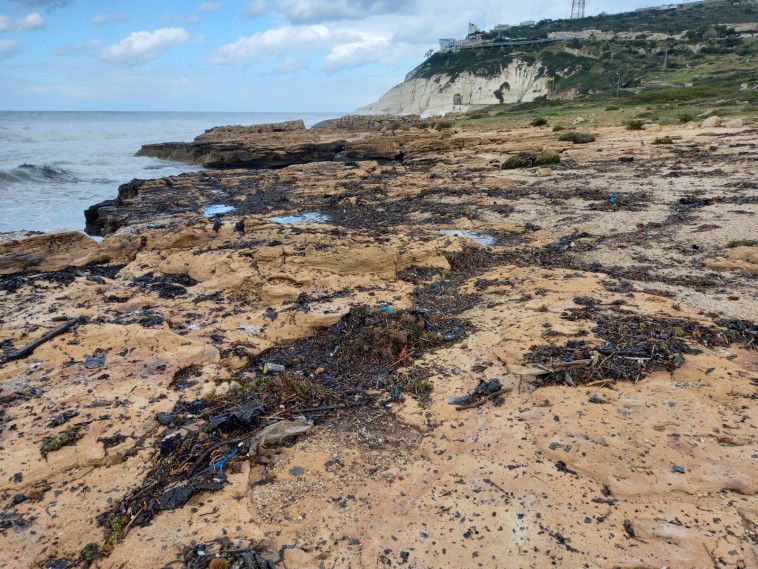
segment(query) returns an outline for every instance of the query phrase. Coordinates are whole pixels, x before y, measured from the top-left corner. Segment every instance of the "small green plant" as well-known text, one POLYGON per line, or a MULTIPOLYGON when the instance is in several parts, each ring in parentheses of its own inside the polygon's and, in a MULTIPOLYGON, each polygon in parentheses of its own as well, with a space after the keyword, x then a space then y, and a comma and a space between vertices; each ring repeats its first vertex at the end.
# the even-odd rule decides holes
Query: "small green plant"
POLYGON ((454 124, 452 121, 448 120, 440 120, 434 125, 434 129, 438 131, 440 131, 453 128, 454 124))
POLYGON ((566 127, 559 125, 555 125, 553 128, 553 132, 558 132, 566 130, 566 127))
POLYGON ((396 131, 401 129, 402 125, 399 121, 395 121, 389 127, 391 131, 396 131))
POLYGON ((626 126, 626 129, 632 131, 638 131, 643 130, 643 129, 645 122, 642 120, 629 120, 626 126))
POLYGON ((422 121, 416 123, 412 125, 412 128, 421 129, 426 129, 430 127, 430 123, 428 122, 422 121))
POLYGON ((477 112, 467 115, 467 119, 475 120, 483 118, 486 116, 484 113, 478 112, 477 112))
POLYGON ((516 169, 525 167, 527 163, 523 156, 515 155, 510 157, 503 163, 502 168, 504 170, 516 169))
POLYGON ((66 446, 75 444, 82 436, 77 429, 71 429, 62 435, 48 439, 42 446, 41 451, 42 456, 46 459, 49 453, 57 451, 66 446))
POLYGON ((129 517, 124 515, 120 516, 116 515, 109 518, 106 522, 106 526, 109 531, 109 534, 106 541, 106 545, 110 550, 117 545, 122 538, 129 522, 129 517))
POLYGON ((533 127, 537 127, 544 126, 548 125, 548 122, 546 118, 542 117, 538 117, 533 119, 529 124, 533 127))
POLYGON ((685 124, 691 122, 695 119, 695 116, 691 113, 686 112, 678 115, 677 119, 681 124, 685 124))
POLYGON ((411 391, 416 395, 421 395, 431 393, 433 389, 430 379, 414 379, 410 386, 411 391))
POLYGON ((728 244, 727 247, 730 248, 747 247, 751 247, 758 246, 758 240, 736 240, 738 241, 733 241, 728 244))
POLYGON ((673 139, 669 136, 664 136, 666 137, 658 137, 654 140, 653 144, 658 145, 669 145, 674 144, 674 143, 673 139))
POLYGON ((610 106, 605 107, 604 111, 615 111, 619 110, 619 107, 612 105, 608 105, 610 106))
POLYGON ((423 199, 429 195, 430 195, 430 192, 427 188, 423 188, 417 195, 417 199, 423 199))
POLYGON ((541 166, 548 165, 559 164, 561 160, 559 154, 548 152, 541 152, 536 155, 535 160, 535 166, 541 166))
POLYGON ((85 546, 80 554, 80 560, 89 566, 99 557, 100 553, 100 546, 96 543, 90 543, 85 546))
POLYGON ((570 142, 577 144, 584 144, 596 141, 596 136, 592 134, 588 133, 576 132, 567 132, 559 137, 559 141, 570 142))

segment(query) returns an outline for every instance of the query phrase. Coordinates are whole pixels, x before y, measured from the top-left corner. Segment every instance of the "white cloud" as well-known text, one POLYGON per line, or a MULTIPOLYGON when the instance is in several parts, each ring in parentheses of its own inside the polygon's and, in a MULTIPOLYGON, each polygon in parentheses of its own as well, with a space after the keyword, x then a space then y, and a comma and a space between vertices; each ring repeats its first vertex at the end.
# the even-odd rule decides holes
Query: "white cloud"
POLYGON ((102 47, 102 42, 97 39, 81 43, 71 43, 60 46, 56 51, 56 55, 60 56, 71 55, 77 55, 89 53, 97 50, 102 47))
POLYGON ((249 37, 244 37, 233 43, 222 46, 213 52, 209 58, 210 62, 216 64, 241 64, 253 59, 270 59, 279 55, 311 49, 326 48, 331 37, 329 28, 322 25, 315 25, 311 26, 285 26, 257 33, 249 37))
POLYGON ((225 6, 225 2, 203 2, 198 6, 197 11, 199 13, 211 13, 215 12, 219 10, 225 6))
POLYGON ((297 58, 288 57, 278 63, 275 69, 275 74, 282 75, 295 73, 304 70, 309 69, 310 65, 308 61, 296 59, 297 58))
POLYGON ((330 74, 368 64, 377 63, 388 65, 395 63, 418 52, 418 46, 400 42, 394 42, 391 38, 384 36, 368 36, 354 42, 339 44, 333 47, 324 60, 322 68, 326 72, 330 74))
POLYGON ((4 15, 0 15, 0 32, 28 31, 43 28, 44 26, 44 20, 40 14, 35 12, 24 17, 14 20, 4 15))
POLYGON ((0 40, 0 58, 10 56, 19 51, 20 47, 19 43, 13 39, 7 39, 3 40, 0 40))
POLYGON ((140 65, 157 59, 172 47, 189 42, 192 38, 189 32, 181 28, 163 28, 152 32, 142 31, 134 32, 119 43, 105 48, 101 52, 101 58, 108 61, 134 65, 140 65))
POLYGON ((246 6, 242 11, 242 16, 249 18, 257 18, 263 16, 266 12, 268 8, 266 4, 265 0, 256 0, 246 6))
POLYGON ((107 14, 103 13, 98 13, 89 21, 93 25, 104 25, 110 23, 115 23, 128 22, 130 17, 125 13, 111 13, 107 14))

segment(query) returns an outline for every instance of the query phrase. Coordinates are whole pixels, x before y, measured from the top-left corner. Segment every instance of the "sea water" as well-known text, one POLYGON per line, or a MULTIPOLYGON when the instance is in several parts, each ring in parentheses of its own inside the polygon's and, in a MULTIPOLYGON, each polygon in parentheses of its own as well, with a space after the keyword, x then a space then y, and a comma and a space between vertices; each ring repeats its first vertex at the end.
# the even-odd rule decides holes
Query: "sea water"
POLYGON ((159 178, 200 169, 194 166, 134 155, 143 144, 166 142, 188 142, 212 127, 226 125, 247 125, 303 119, 307 127, 326 119, 338 117, 340 113, 234 113, 96 112, 0 112, 0 233, 27 230, 48 232, 84 229, 84 211, 91 205, 117 197, 118 186, 135 178, 148 179, 159 178))

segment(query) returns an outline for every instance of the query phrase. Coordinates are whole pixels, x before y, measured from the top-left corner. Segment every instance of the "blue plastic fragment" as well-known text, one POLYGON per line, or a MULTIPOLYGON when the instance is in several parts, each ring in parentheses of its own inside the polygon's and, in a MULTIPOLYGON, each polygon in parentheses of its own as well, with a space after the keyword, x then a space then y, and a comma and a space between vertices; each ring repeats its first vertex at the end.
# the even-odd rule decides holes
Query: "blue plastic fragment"
POLYGON ((610 199, 610 203, 615 203, 616 201, 616 196, 612 196, 610 199))
POLYGON ((385 306, 378 309, 378 312, 384 312, 390 314, 394 314, 394 310, 390 307, 389 306, 385 306))
POLYGON ((207 472, 212 471, 218 468, 221 475, 223 476, 223 468, 225 463, 236 456, 238 453, 239 449, 235 448, 234 452, 228 456, 220 460, 196 475, 199 476, 207 472))

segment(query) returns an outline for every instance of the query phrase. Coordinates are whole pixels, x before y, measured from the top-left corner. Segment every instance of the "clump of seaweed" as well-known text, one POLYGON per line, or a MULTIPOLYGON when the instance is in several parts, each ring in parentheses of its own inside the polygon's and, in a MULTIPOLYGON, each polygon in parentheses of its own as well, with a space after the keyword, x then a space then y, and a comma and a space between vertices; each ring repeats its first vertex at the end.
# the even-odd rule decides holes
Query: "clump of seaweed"
POLYGON ((573 339, 562 346, 554 344, 532 347, 523 361, 538 365, 533 371, 543 384, 564 382, 570 385, 609 383, 615 381, 638 381, 655 371, 673 371, 685 364, 685 355, 702 353, 701 348, 724 348, 738 343, 747 349, 755 349, 758 341, 758 324, 741 321, 719 321, 712 325, 706 325, 689 319, 654 317, 621 310, 618 305, 612 306, 612 315, 590 298, 578 298, 574 300, 582 307, 566 311, 563 317, 570 320, 593 319, 598 326, 591 331, 604 343, 573 339))
POLYGON ((46 459, 51 452, 57 451, 66 446, 75 444, 82 436, 78 429, 71 429, 62 434, 62 435, 50 438, 45 441, 42 446, 41 451, 42 456, 46 459))

